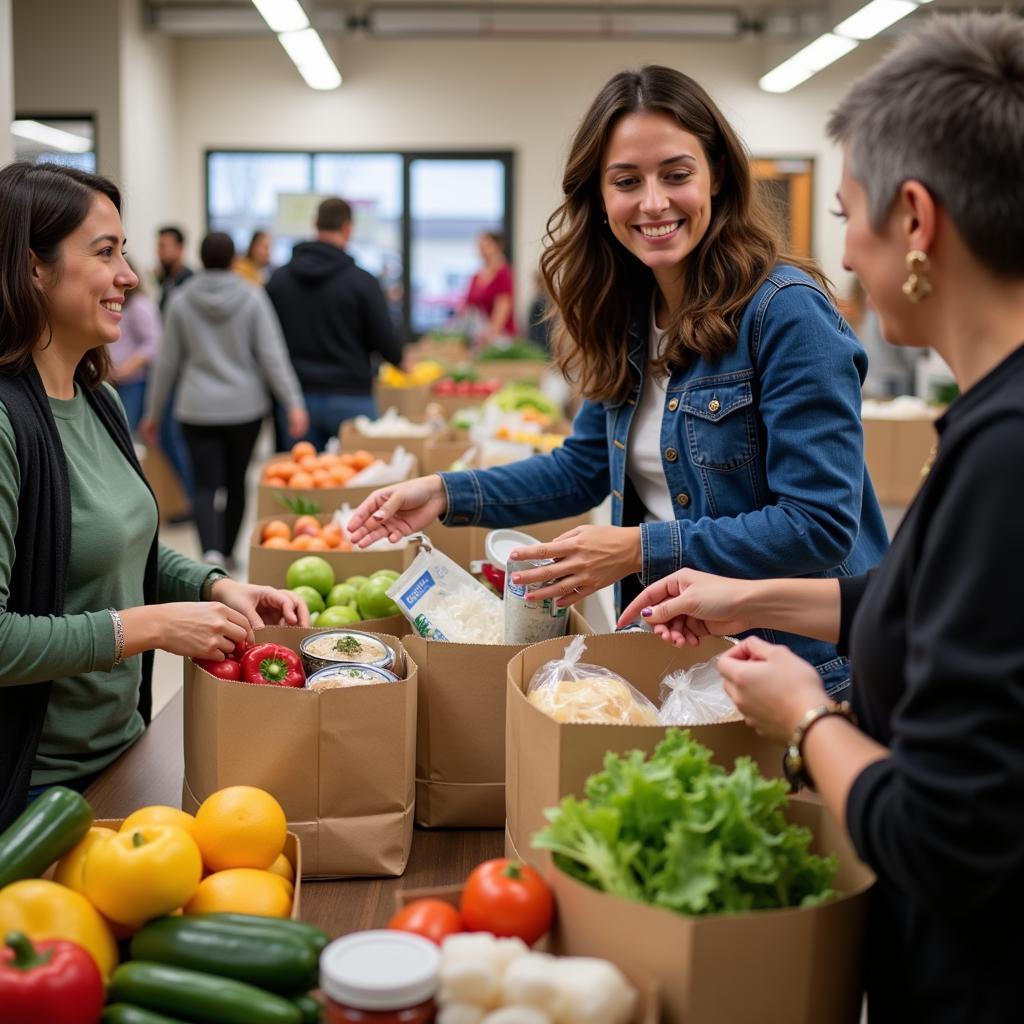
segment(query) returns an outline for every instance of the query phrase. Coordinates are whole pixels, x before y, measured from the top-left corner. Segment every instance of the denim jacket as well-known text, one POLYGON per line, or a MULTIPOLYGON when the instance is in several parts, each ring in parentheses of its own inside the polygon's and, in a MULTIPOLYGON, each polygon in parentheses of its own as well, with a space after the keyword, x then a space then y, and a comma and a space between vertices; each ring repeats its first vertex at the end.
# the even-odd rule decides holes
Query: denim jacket
MULTIPOLYGON (((646 522, 626 473, 627 439, 641 389, 647 353, 648 320, 637 321, 631 330, 628 358, 635 372, 633 393, 622 403, 584 402, 562 449, 492 470, 441 474, 448 496, 447 525, 510 526, 581 514, 611 495, 614 525, 640 525, 644 586, 682 567, 741 578, 830 577, 862 573, 882 560, 888 536, 864 462, 860 402, 867 361, 864 350, 828 297, 809 276, 789 265, 777 265, 752 298, 741 317, 735 349, 713 362, 699 358, 673 373, 667 385, 661 439, 663 468, 677 517, 671 522, 646 522)), ((827 685, 842 682, 848 674, 833 645, 793 635, 760 631, 768 640, 785 643, 817 667, 827 685)))

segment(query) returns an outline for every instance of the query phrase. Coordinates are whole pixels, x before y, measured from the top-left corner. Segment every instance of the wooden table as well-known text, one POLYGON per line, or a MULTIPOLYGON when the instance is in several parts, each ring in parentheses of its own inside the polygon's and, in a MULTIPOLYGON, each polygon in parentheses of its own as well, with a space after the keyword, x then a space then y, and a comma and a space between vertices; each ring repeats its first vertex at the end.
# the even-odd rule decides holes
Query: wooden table
MULTIPOLYGON (((502 830, 415 830, 407 872, 400 878, 314 882, 303 882, 301 889, 301 917, 319 926, 333 936, 386 925, 395 908, 394 892, 399 889, 459 884, 477 862, 503 854, 504 839, 502 830)), ((183 772, 182 694, 180 690, 159 714, 137 744, 119 759, 85 792, 97 818, 122 818, 141 806, 160 804, 181 807, 183 772)))

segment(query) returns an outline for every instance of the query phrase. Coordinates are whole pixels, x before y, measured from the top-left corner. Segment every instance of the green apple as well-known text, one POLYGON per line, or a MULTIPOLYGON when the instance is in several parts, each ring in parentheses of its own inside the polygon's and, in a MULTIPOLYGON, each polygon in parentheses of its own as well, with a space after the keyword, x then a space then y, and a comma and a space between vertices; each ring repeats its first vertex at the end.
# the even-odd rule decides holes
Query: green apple
POLYGON ((327 607, 348 605, 346 606, 357 607, 357 602, 358 588, 348 583, 339 583, 334 586, 327 595, 325 602, 327 607))
POLYGON ((391 582, 393 582, 399 578, 400 573, 391 569, 381 569, 371 574, 370 579, 372 580, 380 578, 385 578, 391 582))
POLYGON ((320 617, 320 613, 314 612, 310 614, 310 626, 316 626, 320 617))
POLYGON ((355 606, 345 605, 333 605, 326 608, 318 617, 318 627, 345 627, 357 624, 362 621, 359 611, 355 606))
POLYGON ((358 590, 362 585, 368 582, 369 577, 362 575, 356 575, 348 577, 344 582, 354 587, 358 590))
POLYGON ((317 590, 310 586, 300 585, 289 589, 304 601, 310 613, 322 613, 325 608, 322 596, 317 590))
POLYGON ((400 609, 387 595, 386 590, 391 586, 392 581, 381 578, 369 580, 360 587, 358 595, 358 607, 363 619, 375 619, 400 614, 400 609))
POLYGON ((318 556, 305 556, 294 561, 287 570, 286 581, 286 588, 293 590, 301 586, 307 586, 316 590, 321 597, 326 596, 335 584, 335 574, 330 564, 324 559, 318 556))

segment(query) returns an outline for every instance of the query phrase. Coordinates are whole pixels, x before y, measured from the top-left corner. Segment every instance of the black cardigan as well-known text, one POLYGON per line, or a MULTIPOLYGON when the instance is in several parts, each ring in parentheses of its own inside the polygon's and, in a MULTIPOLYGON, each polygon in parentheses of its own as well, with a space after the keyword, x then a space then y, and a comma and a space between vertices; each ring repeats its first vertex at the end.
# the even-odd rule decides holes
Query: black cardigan
MULTIPOLYGON (((16 454, 20 472, 19 511, 7 611, 27 615, 63 615, 71 547, 71 494, 64 452, 43 384, 34 364, 26 372, 16 375, 0 374, 0 399, 6 408, 14 431, 16 454)), ((50 694, 51 681, 0 688, 0 830, 4 829, 24 808, 50 694)), ((75 379, 102 423, 137 473, 145 480, 121 408, 105 386, 92 389, 75 379)), ((138 711, 148 726, 151 715, 151 684, 153 651, 144 653, 138 711)), ((158 591, 158 542, 155 534, 147 560, 144 582, 145 603, 156 603, 158 591)))

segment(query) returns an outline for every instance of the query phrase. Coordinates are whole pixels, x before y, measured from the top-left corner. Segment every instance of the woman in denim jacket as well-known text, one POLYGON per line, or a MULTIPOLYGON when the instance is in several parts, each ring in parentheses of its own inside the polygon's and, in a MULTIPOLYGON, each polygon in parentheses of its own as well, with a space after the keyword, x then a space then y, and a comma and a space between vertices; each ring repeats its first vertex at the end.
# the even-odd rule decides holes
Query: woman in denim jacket
MULTIPOLYGON (((557 363, 586 398, 565 444, 554 453, 483 471, 438 474, 379 490, 359 506, 349 526, 359 544, 420 530, 438 516, 448 525, 512 526, 584 513, 612 495, 612 527, 582 526, 551 543, 524 549, 513 557, 556 560, 551 565, 520 573, 516 581, 548 583, 532 595, 573 603, 614 582, 619 605, 644 585, 682 567, 752 578, 777 576, 839 576, 862 572, 878 563, 887 545, 884 524, 864 463, 859 398, 867 357, 830 299, 827 282, 811 262, 782 254, 777 231, 759 203, 744 148, 703 88, 676 70, 653 66, 614 76, 599 94, 576 134, 563 180, 564 201, 549 222, 542 271, 560 316, 557 363)), ((845 683, 848 672, 831 643, 772 633, 816 666, 830 691, 845 683)))

